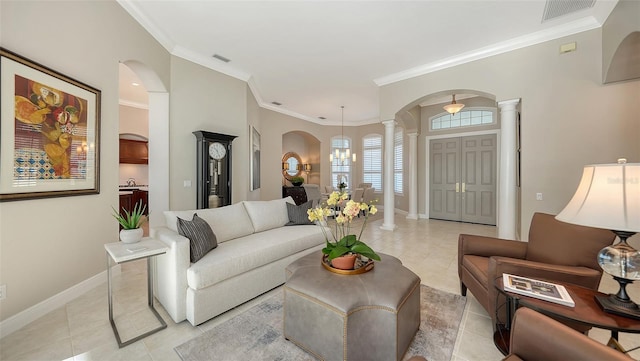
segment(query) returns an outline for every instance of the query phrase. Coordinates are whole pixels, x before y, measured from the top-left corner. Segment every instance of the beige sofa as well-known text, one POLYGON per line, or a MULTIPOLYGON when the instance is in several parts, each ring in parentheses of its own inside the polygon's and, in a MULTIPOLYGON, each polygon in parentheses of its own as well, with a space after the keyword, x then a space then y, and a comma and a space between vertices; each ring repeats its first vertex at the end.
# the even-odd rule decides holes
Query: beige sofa
POLYGON ((197 325, 284 283, 286 266, 299 258, 324 247, 325 239, 320 226, 312 225, 286 226, 290 222, 286 202, 293 204, 291 197, 270 201, 246 201, 219 208, 182 211, 168 211, 164 213, 166 226, 151 228, 151 236, 166 243, 170 250, 166 254, 156 257, 155 278, 155 292, 158 299, 175 322, 180 322, 186 319, 193 325, 197 325), (191 263, 189 240, 177 232, 177 217, 191 221, 194 213, 207 222, 215 234, 218 246, 195 263, 191 263))

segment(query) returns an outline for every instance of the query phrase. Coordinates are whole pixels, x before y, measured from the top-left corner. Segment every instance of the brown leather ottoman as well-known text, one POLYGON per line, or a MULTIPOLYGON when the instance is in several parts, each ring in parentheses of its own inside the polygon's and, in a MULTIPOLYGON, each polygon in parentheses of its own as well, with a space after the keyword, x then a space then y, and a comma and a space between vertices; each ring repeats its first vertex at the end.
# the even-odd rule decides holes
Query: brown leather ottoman
POLYGON ((420 321, 420 278, 401 264, 400 260, 389 255, 380 254, 382 261, 376 263, 374 269, 361 275, 339 275, 326 270, 321 264, 321 251, 303 257, 289 265, 285 270, 287 279, 284 288, 284 337, 321 360, 401 360, 419 327, 420 321))

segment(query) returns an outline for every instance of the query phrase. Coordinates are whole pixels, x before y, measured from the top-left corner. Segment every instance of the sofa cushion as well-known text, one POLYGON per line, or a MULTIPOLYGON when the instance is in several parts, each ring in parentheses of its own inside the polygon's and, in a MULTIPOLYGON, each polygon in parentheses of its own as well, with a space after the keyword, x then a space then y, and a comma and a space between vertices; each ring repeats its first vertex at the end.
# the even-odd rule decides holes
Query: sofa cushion
POLYGON ((215 251, 207 254, 197 263, 191 265, 187 272, 187 281, 189 287, 196 290, 205 288, 230 278, 304 250, 323 244, 325 240, 320 226, 312 225, 292 227, 282 227, 263 232, 257 233, 228 242, 219 244, 215 251))
POLYGON ((288 203, 286 204, 288 215, 289 222, 285 225, 309 225, 314 223, 309 220, 307 211, 312 207, 314 201, 311 200, 299 205, 288 203))
POLYGON ((229 240, 245 236, 254 233, 253 225, 242 203, 234 204, 218 208, 183 211, 164 211, 167 227, 178 233, 177 228, 177 217, 185 219, 190 219, 196 211, 199 216, 209 224, 216 236, 218 245, 229 240))
POLYGON ((255 232, 261 232, 286 225, 289 221, 286 205, 289 201, 293 204, 293 200, 290 196, 286 198, 267 201, 244 201, 243 203, 250 218, 255 232))
POLYGON ((196 212, 191 221, 177 217, 177 226, 179 234, 189 239, 190 241, 190 262, 195 263, 210 251, 217 247, 217 242, 216 237, 208 223, 199 217, 196 212))

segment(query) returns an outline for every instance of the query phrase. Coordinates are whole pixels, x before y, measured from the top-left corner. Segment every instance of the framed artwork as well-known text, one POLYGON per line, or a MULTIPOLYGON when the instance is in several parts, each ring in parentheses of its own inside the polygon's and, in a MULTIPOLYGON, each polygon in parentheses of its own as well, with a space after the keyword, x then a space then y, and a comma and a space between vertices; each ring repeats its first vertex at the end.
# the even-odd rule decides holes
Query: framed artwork
POLYGON ((11 201, 40 198, 95 194, 99 194, 99 149, 100 105, 101 92, 96 89, 0 47, 0 201, 11 201))
POLYGON ((252 125, 251 138, 251 145, 252 149, 251 160, 251 189, 252 191, 260 188, 260 158, 261 144, 260 135, 256 129, 252 125))

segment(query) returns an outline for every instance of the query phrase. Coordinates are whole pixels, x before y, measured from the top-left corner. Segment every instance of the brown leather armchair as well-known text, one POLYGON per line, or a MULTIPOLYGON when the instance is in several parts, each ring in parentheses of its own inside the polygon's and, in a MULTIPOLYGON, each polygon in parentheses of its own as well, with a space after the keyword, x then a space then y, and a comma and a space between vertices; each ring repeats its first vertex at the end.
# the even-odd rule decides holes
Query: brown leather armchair
MULTIPOLYGON (((534 213, 531 223, 528 242, 524 242, 472 235, 460 234, 458 245, 458 270, 461 287, 461 295, 466 296, 467 287, 495 321, 496 305, 498 294, 493 281, 504 273, 574 284, 597 290, 602 276, 602 271, 597 262, 597 253, 604 247, 612 244, 615 237, 612 231, 569 224, 556 220, 552 214, 534 213)), ((575 327, 584 332, 590 328, 575 327)))
POLYGON ((632 359, 624 354, 594 340, 546 316, 527 308, 521 308, 516 311, 511 330, 511 341, 509 353, 503 361, 514 361, 518 360, 535 361, 563 361, 567 360, 594 361, 606 360, 611 361, 628 361, 632 359))

